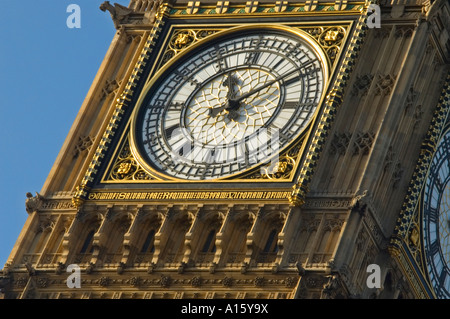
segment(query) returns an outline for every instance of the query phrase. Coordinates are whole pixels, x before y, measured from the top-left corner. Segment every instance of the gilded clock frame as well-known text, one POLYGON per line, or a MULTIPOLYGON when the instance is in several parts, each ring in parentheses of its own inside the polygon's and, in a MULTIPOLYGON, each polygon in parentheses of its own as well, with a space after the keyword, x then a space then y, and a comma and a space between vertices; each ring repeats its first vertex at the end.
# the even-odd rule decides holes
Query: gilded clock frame
POLYGON ((177 24, 171 25, 156 58, 157 63, 153 65, 148 78, 137 102, 126 129, 120 139, 102 178, 101 183, 168 183, 206 183, 250 182, 259 181, 271 183, 288 182, 293 182, 300 163, 300 159, 305 150, 307 137, 312 133, 313 125, 321 111, 330 83, 336 62, 340 59, 343 49, 348 40, 350 31, 354 22, 349 20, 337 23, 331 22, 324 22, 319 24, 315 22, 291 23, 276 24, 272 23, 254 23, 243 26, 237 23, 219 24, 207 27, 203 24, 191 25, 187 29, 185 24, 177 24), (325 81, 323 93, 318 106, 310 122, 302 133, 291 143, 287 145, 279 152, 280 163, 289 168, 287 171, 279 170, 280 174, 275 175, 266 170, 267 174, 257 174, 263 165, 257 164, 246 170, 223 178, 202 180, 190 180, 174 178, 160 179, 153 174, 153 170, 138 153, 136 147, 133 143, 134 136, 133 121, 138 108, 146 94, 158 77, 174 63, 188 54, 191 50, 201 46, 205 43, 223 35, 241 30, 253 29, 257 27, 265 27, 295 34, 309 43, 320 57, 325 71, 325 81), (115 173, 112 169, 116 167, 120 159, 118 155, 123 147, 126 147, 126 139, 131 147, 131 156, 125 161, 133 163, 133 175, 137 171, 146 173, 146 178, 138 179, 128 176, 124 178, 117 178, 115 173), (168 61, 164 57, 171 49, 170 44, 177 34, 194 34, 198 32, 208 32, 208 36, 196 39, 191 43, 187 43, 174 54, 168 61), (337 50, 337 54, 331 57, 330 49, 337 50), (292 155, 294 149, 296 154, 292 155))
MULTIPOLYGON (((143 45, 134 67, 117 95, 112 115, 91 159, 90 164, 75 191, 72 201, 75 207, 81 207, 86 200, 102 200, 107 198, 90 198, 93 193, 103 196, 109 194, 102 190, 102 185, 121 184, 125 187, 118 186, 118 191, 127 189, 130 184, 144 185, 135 181, 110 181, 108 174, 123 141, 126 127, 121 130, 119 140, 115 136, 119 125, 124 126, 122 118, 124 113, 134 106, 130 103, 135 96, 135 88, 143 72, 148 59, 153 55, 152 60, 158 61, 161 50, 154 56, 154 50, 169 40, 166 36, 160 44, 157 39, 161 36, 164 25, 168 22, 175 24, 179 21, 190 22, 189 27, 205 27, 205 21, 212 21, 214 25, 226 28, 243 22, 248 23, 250 19, 283 19, 277 24, 312 30, 327 26, 343 27, 347 32, 340 43, 339 51, 331 68, 329 86, 324 92, 328 94, 324 102, 319 108, 322 112, 312 122, 311 129, 315 130, 309 135, 300 155, 302 163, 290 180, 281 180, 278 189, 274 189, 276 185, 267 183, 272 191, 283 191, 292 186, 291 194, 285 200, 296 206, 303 203, 314 167, 322 150, 323 142, 327 135, 337 109, 342 101, 342 95, 353 67, 350 62, 357 57, 365 32, 364 22, 368 14, 368 8, 372 0, 348 4, 345 0, 319 4, 311 0, 300 3, 291 3, 274 0, 274 3, 260 3, 256 1, 247 1, 246 4, 228 2, 229 8, 225 11, 216 11, 219 1, 216 7, 212 4, 201 4, 193 1, 186 4, 171 4, 163 2, 157 10, 154 21, 143 45), (348 19, 333 21, 335 15, 342 17, 348 16, 348 19), (303 17, 313 17, 300 22, 303 17)), ((156 67, 156 63, 150 67, 149 74, 153 74, 156 67)), ((136 191, 142 188, 138 185, 136 191)))

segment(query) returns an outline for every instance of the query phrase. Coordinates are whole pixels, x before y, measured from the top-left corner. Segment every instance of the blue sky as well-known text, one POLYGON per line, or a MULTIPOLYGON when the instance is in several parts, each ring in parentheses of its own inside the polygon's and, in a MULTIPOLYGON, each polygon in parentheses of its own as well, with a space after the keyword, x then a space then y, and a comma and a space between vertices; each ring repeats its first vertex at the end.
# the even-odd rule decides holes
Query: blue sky
MULTIPOLYGON (((28 215, 25 209, 26 192, 39 193, 45 181, 102 61, 108 49, 116 30, 108 12, 102 12, 99 7, 103 0, 14 0, 1 2, 0 19, 0 106, 1 113, 0 168, 0 269, 3 267, 20 233, 28 215), (71 13, 66 10, 70 4, 77 4, 81 10, 81 28, 68 28, 66 22, 71 13)), ((128 0, 110 1, 128 5, 128 0)))

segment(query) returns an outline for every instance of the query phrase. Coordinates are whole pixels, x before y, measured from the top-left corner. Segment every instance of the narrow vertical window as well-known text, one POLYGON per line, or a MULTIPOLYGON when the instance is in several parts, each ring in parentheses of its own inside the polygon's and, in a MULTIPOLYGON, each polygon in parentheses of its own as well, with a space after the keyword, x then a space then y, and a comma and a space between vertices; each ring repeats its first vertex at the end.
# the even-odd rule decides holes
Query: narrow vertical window
MULTIPOLYGON (((83 254, 87 252, 89 247, 91 244, 93 237, 95 233, 96 232, 92 230, 87 236, 83 245, 80 252, 81 253, 83 254)), ((90 254, 92 251, 92 246, 89 252, 90 254)))
POLYGON ((151 230, 148 235, 145 241, 143 247, 142 245, 141 253, 151 252, 152 254, 154 251, 154 239, 155 231, 153 230, 151 230))
POLYGON ((206 253, 207 252, 215 252, 216 248, 215 243, 215 238, 216 232, 215 230, 211 230, 208 235, 204 244, 203 249, 202 247, 202 252, 206 253))
POLYGON ((263 252, 266 253, 276 252, 277 250, 276 240, 277 230, 273 229, 269 235, 269 236, 266 242, 263 252))

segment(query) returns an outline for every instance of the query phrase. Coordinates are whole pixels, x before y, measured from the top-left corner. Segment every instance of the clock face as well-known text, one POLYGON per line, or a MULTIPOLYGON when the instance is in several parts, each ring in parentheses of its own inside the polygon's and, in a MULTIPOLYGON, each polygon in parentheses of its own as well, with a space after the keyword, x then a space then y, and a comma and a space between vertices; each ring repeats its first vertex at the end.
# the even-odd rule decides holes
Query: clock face
POLYGON ((446 131, 439 143, 435 154, 432 161, 424 191, 424 204, 423 208, 424 214, 423 224, 424 230, 424 244, 428 271, 432 285, 438 298, 450 299, 450 197, 450 131, 446 131))
POLYGON ((144 167, 148 167, 155 174, 167 179, 205 180, 226 177, 249 169, 268 160, 302 134, 310 123, 320 102, 328 74, 325 56, 315 44, 297 31, 264 26, 257 28, 237 28, 218 34, 189 48, 155 76, 155 80, 150 82, 142 98, 132 126, 132 137, 137 158, 144 167))

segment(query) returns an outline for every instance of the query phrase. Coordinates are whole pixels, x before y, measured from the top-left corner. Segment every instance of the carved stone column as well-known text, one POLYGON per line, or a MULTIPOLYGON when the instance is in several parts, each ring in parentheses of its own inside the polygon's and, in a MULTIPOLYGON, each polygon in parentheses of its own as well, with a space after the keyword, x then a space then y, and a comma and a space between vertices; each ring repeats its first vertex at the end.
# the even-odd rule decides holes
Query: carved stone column
POLYGON ((258 230, 260 224, 261 224, 263 213, 264 215, 264 205, 259 205, 259 210, 250 231, 247 236, 246 245, 246 255, 244 260, 244 264, 246 265, 250 265, 254 256, 256 231, 258 230))
POLYGON ((189 214, 192 214, 193 218, 193 222, 188 232, 186 233, 185 238, 184 246, 185 246, 184 256, 182 261, 185 265, 189 263, 191 259, 192 247, 193 235, 195 231, 199 224, 203 214, 202 211, 203 205, 199 203, 197 211, 194 213, 189 212, 189 214))
POLYGON ((111 225, 110 220, 111 222, 112 216, 112 207, 108 206, 107 211, 99 216, 102 220, 101 224, 98 230, 94 235, 92 244, 93 250, 91 261, 91 264, 96 265, 98 261, 103 248, 107 239, 105 235, 108 229, 111 225))

